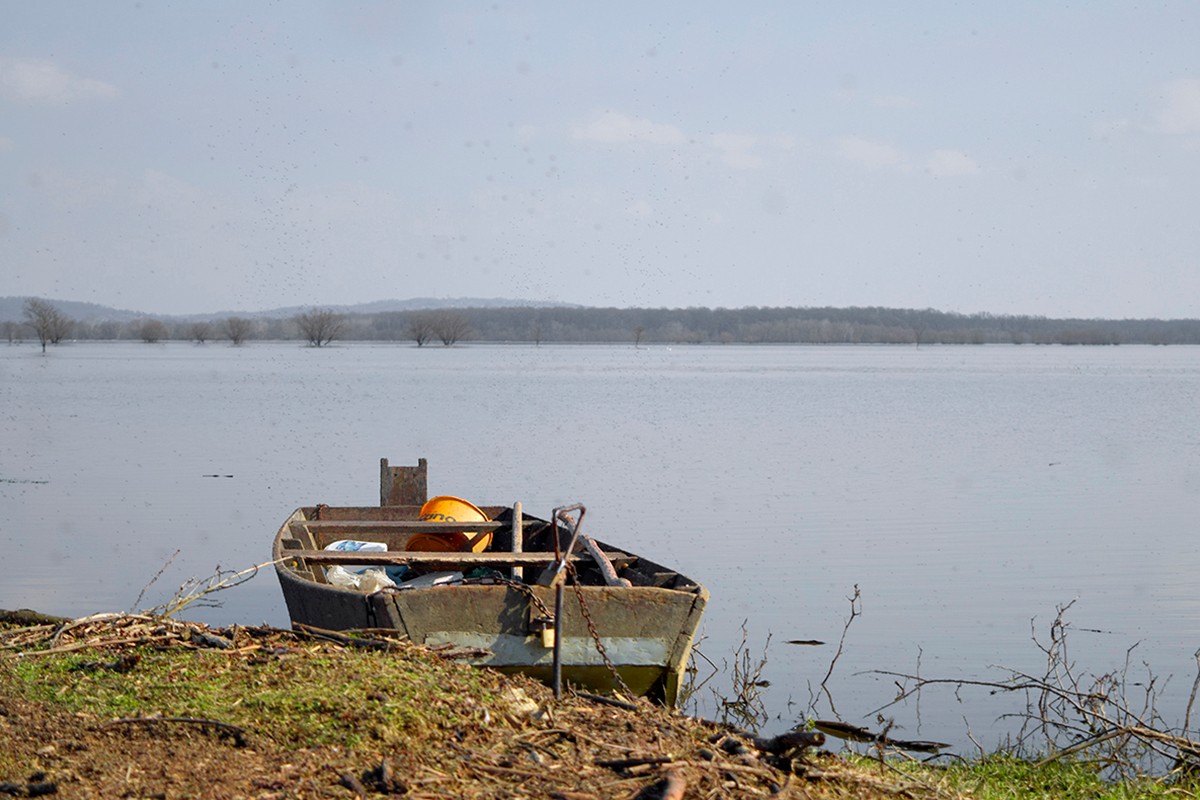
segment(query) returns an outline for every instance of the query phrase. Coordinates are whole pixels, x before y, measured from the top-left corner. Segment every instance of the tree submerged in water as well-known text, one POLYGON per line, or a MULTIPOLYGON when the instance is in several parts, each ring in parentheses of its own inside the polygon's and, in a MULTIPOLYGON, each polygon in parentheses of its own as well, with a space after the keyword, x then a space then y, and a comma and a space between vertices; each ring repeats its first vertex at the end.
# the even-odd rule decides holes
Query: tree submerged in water
POLYGON ((48 343, 57 345, 69 333, 73 323, 71 319, 54 306, 48 302, 37 298, 29 298, 26 302, 23 309, 26 322, 34 331, 39 340, 43 354, 48 343))
POLYGON ((294 319, 302 334, 313 347, 321 347, 327 345, 344 331, 345 323, 345 318, 329 309, 319 309, 315 308, 296 316, 294 319))

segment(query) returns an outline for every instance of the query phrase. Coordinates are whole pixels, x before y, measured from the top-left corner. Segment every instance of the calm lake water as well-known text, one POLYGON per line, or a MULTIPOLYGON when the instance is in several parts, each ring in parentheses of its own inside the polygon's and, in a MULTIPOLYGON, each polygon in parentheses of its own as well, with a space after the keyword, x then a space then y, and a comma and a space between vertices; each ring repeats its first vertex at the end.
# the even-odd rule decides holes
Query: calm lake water
MULTIPOLYGON (((1070 603, 1072 657, 1081 672, 1119 669, 1133 646, 1131 676, 1169 678, 1159 704, 1168 721, 1181 721, 1200 643, 1196 525, 1200 499, 1200 347, 725 347, 339 345, 322 349, 256 341, 239 349, 222 344, 77 343, 40 352, 32 345, 0 347, 0 544, 6 554, 0 608, 26 607, 66 615, 147 607, 168 599, 186 578, 264 562, 281 519, 299 504, 377 504, 379 457, 404 465, 429 458, 431 490, 500 505, 520 500, 534 514, 578 500, 588 506, 585 531, 680 569, 713 592, 700 648, 712 661, 728 661, 744 634, 755 659, 766 650, 768 729, 784 729, 803 717, 836 651, 856 585, 863 600, 829 684, 838 714, 850 723, 876 726, 874 711, 896 695, 893 680, 874 669, 939 677, 999 679, 1007 666, 1039 674, 1044 662, 1030 635, 1044 636, 1058 606, 1070 603), (821 648, 786 644, 799 638, 824 640, 821 648)), ((1012 726, 995 717, 1024 709, 1022 698, 946 689, 888 709, 900 735, 963 743, 967 730, 989 747, 1012 726)), ((193 607, 183 616, 216 623, 288 623, 273 570, 219 596, 221 608, 193 607)), ((816 716, 835 714, 822 699, 816 716)), ((713 712, 707 688, 700 711, 713 712)))

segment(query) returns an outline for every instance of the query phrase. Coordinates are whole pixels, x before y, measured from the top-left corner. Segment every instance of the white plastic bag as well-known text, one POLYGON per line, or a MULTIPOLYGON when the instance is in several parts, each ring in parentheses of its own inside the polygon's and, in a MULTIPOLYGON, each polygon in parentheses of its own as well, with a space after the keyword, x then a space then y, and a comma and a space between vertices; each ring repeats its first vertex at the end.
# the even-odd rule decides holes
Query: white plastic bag
POLYGON ((353 572, 339 565, 334 565, 327 568, 326 577, 330 584, 350 589, 371 593, 377 592, 397 585, 383 570, 376 568, 368 568, 358 572, 353 572))
POLYGON ((344 539, 332 542, 323 549, 329 551, 339 551, 386 552, 388 549, 386 543, 344 539))
MULTIPOLYGON (((383 569, 370 567, 366 565, 352 565, 348 567, 334 564, 326 569, 326 577, 329 583, 346 588, 373 593, 397 584, 390 578, 383 569)), ((329 551, 356 552, 387 552, 387 543, 345 539, 332 542, 323 549, 329 551)))

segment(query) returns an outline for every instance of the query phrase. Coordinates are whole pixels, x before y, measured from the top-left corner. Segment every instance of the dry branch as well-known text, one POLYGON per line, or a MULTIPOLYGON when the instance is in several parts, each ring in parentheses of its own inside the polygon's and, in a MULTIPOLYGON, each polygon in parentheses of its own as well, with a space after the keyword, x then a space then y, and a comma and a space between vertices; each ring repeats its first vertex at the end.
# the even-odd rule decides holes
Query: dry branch
MULTIPOLYGON (((1024 711, 1008 715, 1023 721, 1016 737, 1016 752, 1041 754, 1041 764, 1086 752, 1109 768, 1112 778, 1124 779, 1162 773, 1181 763, 1189 763, 1200 750, 1200 742, 1190 734, 1190 713, 1200 682, 1198 673, 1180 730, 1167 726, 1157 708, 1158 681, 1146 664, 1147 679, 1130 682, 1130 664, 1135 645, 1127 650, 1123 668, 1100 674, 1081 674, 1069 657, 1069 624, 1064 617, 1072 603, 1059 607, 1049 627, 1049 639, 1043 643, 1034 628, 1032 639, 1046 659, 1042 676, 1007 668, 1008 677, 999 681, 958 678, 932 678, 878 670, 872 672, 897 678, 900 691, 892 701, 877 710, 875 714, 932 686, 977 687, 996 693, 1022 692, 1027 700, 1024 711)), ((1196 654, 1200 674, 1200 653, 1196 654)))

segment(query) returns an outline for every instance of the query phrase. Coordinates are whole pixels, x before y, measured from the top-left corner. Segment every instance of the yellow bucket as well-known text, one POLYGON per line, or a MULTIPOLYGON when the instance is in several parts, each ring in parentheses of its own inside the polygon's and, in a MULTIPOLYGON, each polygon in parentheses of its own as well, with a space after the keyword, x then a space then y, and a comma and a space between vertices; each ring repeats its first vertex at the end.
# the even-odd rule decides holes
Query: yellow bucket
MULTIPOLYGON (((490 520, 484 512, 468 501, 454 496, 439 496, 431 499, 422 506, 419 517, 423 521, 468 522, 480 521, 485 522, 490 520)), ((406 549, 411 552, 457 552, 466 550, 469 542, 477 534, 470 532, 453 533, 418 533, 409 538, 406 549)), ((485 532, 470 549, 475 552, 482 552, 491 544, 492 532, 485 532)))

